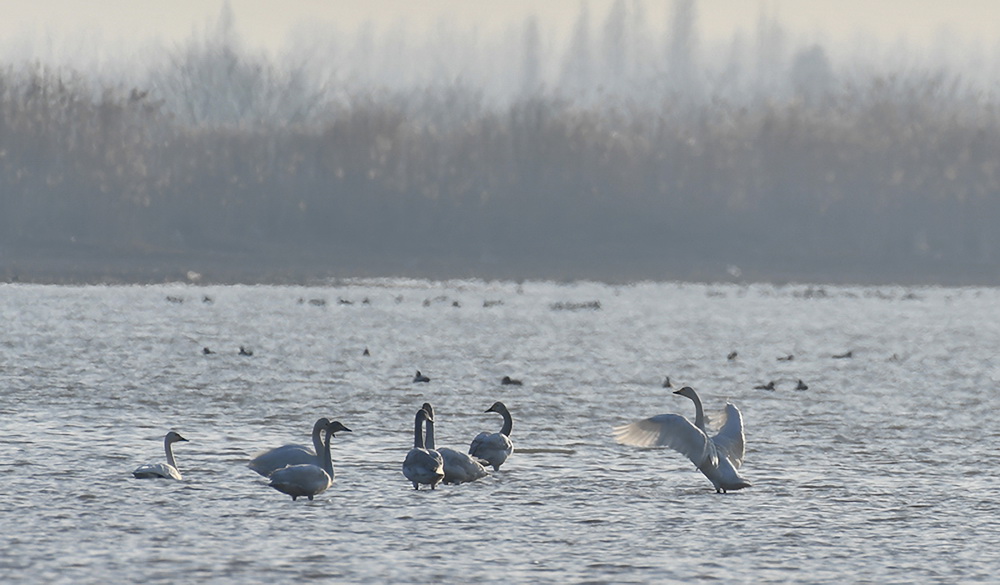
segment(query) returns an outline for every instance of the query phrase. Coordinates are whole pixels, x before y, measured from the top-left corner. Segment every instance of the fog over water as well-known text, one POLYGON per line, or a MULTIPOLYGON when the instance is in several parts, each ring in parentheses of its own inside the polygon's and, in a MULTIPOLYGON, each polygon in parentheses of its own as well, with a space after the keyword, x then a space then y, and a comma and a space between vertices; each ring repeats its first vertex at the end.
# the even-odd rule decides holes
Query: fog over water
POLYGON ((162 32, 143 43, 94 28, 53 36, 10 35, 0 52, 0 279, 45 281, 174 280, 195 272, 210 281, 298 280, 326 275, 400 275, 448 277, 746 280, 996 283, 1000 267, 994 226, 1000 218, 998 46, 982 28, 967 23, 988 18, 990 6, 960 2, 947 14, 929 9, 908 33, 885 25, 879 11, 852 30, 820 2, 812 15, 778 4, 756 6, 739 21, 712 0, 617 1, 559 3, 538 11, 510 9, 473 25, 467 10, 438 9, 419 18, 383 2, 379 18, 359 11, 322 12, 311 23, 284 14, 266 39, 259 28, 262 8, 252 1, 225 3, 189 25, 181 41, 162 32))

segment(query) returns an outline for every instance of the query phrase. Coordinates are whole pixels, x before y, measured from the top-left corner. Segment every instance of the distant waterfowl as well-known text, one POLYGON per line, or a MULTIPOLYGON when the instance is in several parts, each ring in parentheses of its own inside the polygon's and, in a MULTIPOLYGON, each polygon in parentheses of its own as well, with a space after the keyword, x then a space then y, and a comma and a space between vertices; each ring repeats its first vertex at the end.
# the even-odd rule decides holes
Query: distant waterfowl
POLYGON ((498 433, 481 432, 473 439, 468 453, 477 459, 487 461, 495 470, 499 470, 500 467, 513 452, 513 445, 510 436, 512 429, 512 417, 504 403, 497 401, 485 413, 494 412, 499 413, 503 418, 503 426, 498 433))
POLYGON ((673 393, 690 398, 695 404, 695 420, 693 424, 683 416, 675 414, 662 414, 614 428, 613 433, 617 443, 642 447, 667 446, 688 457, 712 483, 718 494, 750 487, 750 483, 736 472, 744 460, 745 442, 742 415, 735 405, 727 402, 725 409, 725 419, 718 433, 711 437, 707 435, 703 408, 700 399, 692 387, 685 387, 673 393))
POLYGON ((662 385, 663 388, 673 388, 673 385, 671 381, 669 376, 667 376, 663 382, 662 385))
POLYGON ((802 391, 807 390, 808 390, 809 386, 800 379, 797 382, 796 390, 802 391))
POLYGON ((202 351, 203 354, 206 355, 211 355, 215 353, 214 351, 207 347, 204 347, 202 351))
POLYGON ((253 356, 253 350, 249 349, 244 346, 240 346, 239 351, 239 355, 244 356, 253 356))
POLYGON ((832 356, 835 359, 848 359, 853 357, 853 351, 851 350, 841 354, 836 354, 832 356))
POLYGON ((366 357, 370 356, 370 352, 368 348, 366 347, 361 355, 366 357))
POLYGON ((321 435, 324 429, 330 425, 330 421, 326 418, 320 418, 315 422, 312 432, 313 449, 297 444, 289 444, 266 451, 257 455, 249 462, 248 467, 260 475, 267 477, 274 471, 290 465, 308 464, 317 465, 322 465, 322 451, 324 447, 321 435))
POLYGON ((424 375, 418 370, 417 370, 413 380, 414 383, 425 383, 430 381, 430 378, 424 375))
POLYGON ((790 361, 794 360, 794 355, 792 354, 788 354, 785 356, 780 356, 776 359, 779 361, 790 361))
POLYGON ((730 352, 727 356, 727 360, 731 361, 735 360, 738 356, 738 352, 734 350, 730 352))
POLYGON ((309 464, 292 465, 276 470, 270 474, 269 486, 280 492, 290 495, 293 501, 300 497, 305 496, 310 500, 330 487, 335 476, 332 464, 332 458, 330 449, 331 439, 338 432, 350 432, 352 431, 338 421, 333 421, 324 427, 325 437, 321 451, 321 465, 309 464))
POLYGON ((429 403, 425 403, 422 407, 427 413, 425 440, 425 448, 429 450, 435 450, 441 455, 444 466, 444 475, 443 484, 459 484, 474 481, 489 474, 481 462, 469 455, 450 448, 436 448, 434 435, 435 417, 434 409, 429 403))
POLYGON ((512 385, 521 386, 523 381, 517 379, 513 379, 508 376, 504 376, 501 381, 501 385, 512 385))
POLYGON ((164 437, 164 449, 166 457, 166 463, 145 464, 140 466, 133 471, 134 477, 140 479, 159 478, 181 480, 182 476, 177 468, 174 456, 172 450, 172 444, 176 442, 188 442, 180 434, 170 430, 164 437))
POLYGON ((770 381, 766 384, 754 386, 754 389, 763 390, 767 390, 774 391, 775 389, 775 383, 774 381, 770 381))
POLYGON ((422 408, 416 412, 414 427, 414 446, 407 454, 402 466, 402 471, 405 477, 412 483, 415 490, 419 489, 420 484, 429 485, 433 490, 444 478, 444 462, 442 456, 437 451, 426 448, 422 431, 423 424, 427 421, 429 416, 426 410, 422 408))

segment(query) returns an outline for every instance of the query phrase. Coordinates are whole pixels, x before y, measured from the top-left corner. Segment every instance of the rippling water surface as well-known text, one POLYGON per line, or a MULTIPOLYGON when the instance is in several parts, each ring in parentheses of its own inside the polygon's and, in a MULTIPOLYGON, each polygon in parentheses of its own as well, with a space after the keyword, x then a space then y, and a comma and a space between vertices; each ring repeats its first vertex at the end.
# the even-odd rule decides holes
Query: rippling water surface
POLYGON ((344 282, 328 287, 73 287, 0 286, 0 521, 0 581, 7 583, 174 583, 401 582, 556 583, 744 582, 995 583, 1000 543, 1000 498, 995 490, 1000 435, 998 291, 990 289, 896 289, 645 284, 629 286, 393 281, 344 282), (731 399, 744 413, 748 450, 742 471, 754 487, 722 496, 677 452, 619 446, 609 437, 612 426, 661 412, 694 413, 691 402, 660 387, 665 376, 698 389, 710 412, 731 399), (412 440, 413 414, 425 400, 436 407, 438 445, 464 449, 479 430, 499 431, 500 416, 482 412, 499 399, 513 412, 516 453, 498 473, 472 484, 414 491, 399 469, 412 440), (334 439, 335 484, 313 501, 292 501, 245 467, 256 451, 290 442, 308 443, 312 424, 320 415, 333 417, 355 430, 334 439), (191 440, 175 447, 183 482, 132 479, 131 470, 142 462, 163 460, 162 436, 172 428, 191 440), (417 368, 433 379, 428 385, 410 383, 417 368), (524 386, 500 386, 503 375, 521 378, 524 386), (752 388, 775 379, 774 393, 752 388), (236 355, 241 344, 254 350, 252 358, 236 355), (810 385, 806 392, 793 390, 798 378, 810 385))

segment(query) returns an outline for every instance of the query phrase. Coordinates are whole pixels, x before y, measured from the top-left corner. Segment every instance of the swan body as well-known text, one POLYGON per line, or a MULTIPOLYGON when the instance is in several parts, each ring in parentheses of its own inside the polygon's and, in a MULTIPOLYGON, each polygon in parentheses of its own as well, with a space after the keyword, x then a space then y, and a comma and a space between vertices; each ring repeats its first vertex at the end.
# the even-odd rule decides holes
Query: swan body
POLYGON ((413 484, 415 490, 419 488, 420 484, 429 485, 433 490, 444 478, 444 462, 442 456, 435 450, 426 448, 424 438, 421 431, 424 423, 428 420, 429 414, 422 408, 416 412, 414 434, 414 446, 407 454, 402 466, 403 475, 413 484))
POLYGON ((330 487, 335 477, 330 450, 330 443, 336 432, 352 432, 337 420, 329 423, 325 426, 325 439, 323 444, 321 465, 307 464, 300 464, 292 465, 276 470, 270 474, 270 481, 269 486, 281 492, 291 496, 294 502, 298 497, 305 496, 310 500, 330 487))
POLYGON ((133 471, 134 477, 140 479, 160 478, 169 479, 181 480, 182 476, 178 470, 176 464, 172 451, 172 444, 176 442, 188 442, 181 435, 173 431, 169 431, 164 438, 164 447, 167 463, 144 464, 140 466, 133 471))
POLYGON ((737 407, 731 403, 727 403, 725 409, 726 418, 718 433, 710 438, 706 432, 704 412, 699 396, 690 386, 673 392, 689 398, 695 403, 696 414, 695 423, 678 414, 662 414, 617 427, 612 431, 618 443, 640 447, 667 446, 688 457, 712 483, 718 494, 751 486, 749 482, 739 475, 737 470, 742 464, 745 452, 745 441, 742 416, 737 407))
POLYGON ((474 481, 488 475, 488 472, 480 462, 468 454, 449 448, 436 449, 434 434, 434 409, 429 403, 425 403, 422 408, 428 413, 429 417, 426 422, 425 447, 431 450, 435 450, 442 456, 444 472, 443 484, 459 484, 474 481))
POLYGON ((468 452, 474 458, 486 461, 497 471, 500 467, 513 452, 513 444, 509 437, 512 429, 512 418, 504 403, 497 401, 486 412, 495 412, 503 415, 504 423, 499 433, 490 433, 482 432, 473 439, 468 452))
POLYGON ((291 465, 310 464, 317 466, 322 466, 322 452, 324 445, 320 434, 331 422, 326 418, 319 418, 314 425, 312 433, 313 449, 297 444, 290 444, 275 448, 259 454, 252 459, 248 465, 250 469, 267 478, 275 471, 291 465))

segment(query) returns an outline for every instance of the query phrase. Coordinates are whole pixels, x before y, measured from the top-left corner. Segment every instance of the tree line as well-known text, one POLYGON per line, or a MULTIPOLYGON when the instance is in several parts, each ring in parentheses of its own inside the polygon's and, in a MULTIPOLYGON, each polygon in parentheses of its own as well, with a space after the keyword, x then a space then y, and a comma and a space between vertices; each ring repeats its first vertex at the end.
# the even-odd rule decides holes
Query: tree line
POLYGON ((993 282, 1000 262, 995 224, 1000 220, 1000 108, 996 95, 974 89, 946 71, 835 79, 820 49, 803 52, 789 71, 791 92, 769 99, 728 99, 718 92, 695 100, 666 90, 657 97, 607 93, 601 99, 573 100, 557 92, 526 93, 499 104, 461 82, 401 90, 340 87, 332 95, 317 92, 308 78, 255 60, 226 42, 188 51, 170 84, 189 93, 181 102, 166 99, 162 86, 135 87, 96 82, 83 73, 38 64, 0 68, 0 246, 12 250, 85 247, 107 254, 157 251, 182 254, 217 251, 252 257, 321 257, 332 272, 417 273, 431 266, 435 276, 474 276, 625 279, 636 278, 761 278, 993 282))

